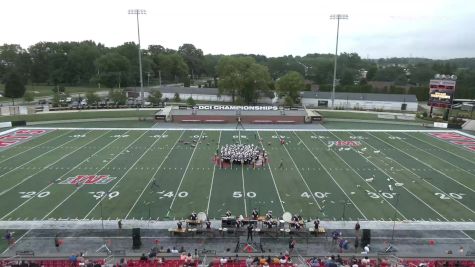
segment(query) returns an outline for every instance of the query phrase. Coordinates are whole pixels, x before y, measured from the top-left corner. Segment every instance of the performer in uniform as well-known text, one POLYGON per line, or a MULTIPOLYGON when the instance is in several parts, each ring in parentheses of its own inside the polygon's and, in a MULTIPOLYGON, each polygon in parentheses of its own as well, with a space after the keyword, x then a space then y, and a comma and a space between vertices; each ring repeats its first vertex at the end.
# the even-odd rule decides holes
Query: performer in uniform
POLYGON ((254 208, 252 212, 252 216, 253 220, 257 220, 258 219, 258 215, 259 215, 258 211, 254 208))
POLYGON ((231 217, 232 214, 231 214, 230 210, 227 210, 225 214, 227 218, 228 217, 231 217))
POLYGON ((191 214, 190 219, 194 221, 198 220, 197 219, 197 215, 194 210, 191 214))

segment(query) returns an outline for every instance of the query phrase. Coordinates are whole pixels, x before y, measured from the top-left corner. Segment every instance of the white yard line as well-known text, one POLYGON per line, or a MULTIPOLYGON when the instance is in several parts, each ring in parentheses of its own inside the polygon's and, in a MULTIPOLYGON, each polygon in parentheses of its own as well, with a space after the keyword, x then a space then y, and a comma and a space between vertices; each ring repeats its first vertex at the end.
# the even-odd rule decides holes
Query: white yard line
MULTIPOLYGON (((441 192, 442 193, 446 194, 447 197, 449 197, 459 204, 467 209, 473 213, 475 213, 474 211, 456 199, 452 197, 436 186, 429 182, 425 179, 421 179, 423 180, 430 185, 441 192)), ((432 167, 421 161, 409 154, 392 145, 388 143, 382 139, 375 136, 369 133, 367 134, 369 134, 375 138, 385 143, 394 148, 407 155, 408 155, 413 158, 427 166, 431 168, 433 168, 432 167)), ((402 167, 408 170, 408 171, 421 178, 421 177, 410 170, 406 167, 401 164, 398 165, 404 166, 402 167)), ((392 159, 392 161, 397 162, 396 160, 392 159)))
MULTIPOLYGON (((415 136, 404 133, 405 134, 410 137, 418 140, 419 141, 430 145, 441 150, 443 150, 444 153, 448 153, 447 152, 457 157, 469 162, 473 164, 475 164, 475 161, 473 161, 465 157, 459 155, 450 151, 445 150, 440 148, 435 144, 431 143, 431 142, 420 139, 415 136)), ((427 135, 429 137, 437 141, 453 146, 454 148, 458 148, 468 152, 470 153, 474 153, 467 150, 468 149, 461 148, 457 145, 455 145, 451 143, 447 140, 440 139, 433 136, 427 135)), ((475 155, 475 154, 473 155, 474 157, 475 155)))
MULTIPOLYGON (((284 214, 285 210, 285 209, 283 205, 283 201, 282 200, 278 189, 276 183, 272 170, 271 166, 269 162, 266 162, 268 169, 270 172, 275 189, 281 206, 282 207, 282 211, 284 214)), ((260 136, 259 131, 257 131, 257 134, 261 144, 261 147, 264 148, 264 146, 262 142, 262 140, 260 136)), ((263 165, 262 168, 264 168, 263 165)))
POLYGON ((294 132, 294 136, 295 134, 310 153, 311 153, 314 158, 325 171, 333 181, 343 193, 347 198, 353 205, 363 217, 366 221, 367 220, 366 216, 364 214, 360 209, 347 194, 339 184, 333 176, 329 171, 321 162, 315 154, 311 151, 303 140, 294 132))
MULTIPOLYGON (((401 139, 402 140, 397 140, 403 142, 421 151, 434 157, 455 167, 455 168, 465 172, 470 175, 475 176, 475 174, 467 171, 439 157, 434 153, 430 153, 406 141, 401 139)), ((464 187, 473 192, 475 192, 475 190, 474 190, 462 183, 445 174, 442 174, 447 177, 453 181, 464 187)), ((435 170, 441 173, 443 173, 431 166, 430 167, 434 170, 435 170)), ((445 153, 448 152, 454 155, 456 155, 448 151, 444 150, 443 152, 445 153)), ((413 138, 420 141, 422 141, 417 138, 413 138)), ((429 166, 430 165, 424 164, 427 166, 429 166)))
POLYGON ((190 158, 184 172, 179 184, 175 193, 173 199, 167 212, 166 216, 169 216, 169 212, 170 212, 173 206, 175 200, 180 188, 184 178, 185 177, 194 154, 201 141, 202 133, 203 135, 203 130, 202 130, 194 148, 190 158))
MULTIPOLYGON (((123 178, 127 176, 127 175, 134 167, 148 152, 161 138, 157 138, 142 154, 133 164, 133 165, 129 167, 126 171, 121 177, 120 179, 116 181, 112 187, 108 189, 108 192, 112 191, 122 180, 123 178)), ((98 205, 102 203, 102 201, 106 198, 102 197, 84 217, 83 219, 86 219, 93 211, 98 205)), ((146 131, 136 140, 140 140, 148 131, 146 131)))
MULTIPOLYGON (((447 221, 450 221, 433 208, 423 200, 420 198, 410 190, 405 187, 406 186, 400 186, 405 190, 413 196, 418 200, 425 205, 434 212, 438 214, 440 217, 447 221)), ((357 153, 369 162, 379 170, 387 176, 391 178, 394 182, 398 183, 398 181, 388 174, 382 169, 367 158, 362 155, 358 153, 357 153)), ((365 141, 362 142, 364 142, 369 146, 373 148, 373 150, 376 150, 376 148, 365 141)), ((393 159, 393 161, 397 163, 399 165, 408 170, 406 167, 393 159)), ((378 139, 377 137, 372 135, 369 133, 367 133, 374 137, 378 139)), ((382 155, 384 155, 386 156, 383 152, 382 155)))
MULTIPOLYGON (((84 184, 79 186, 76 189, 64 199, 49 212, 40 220, 44 220, 59 207, 64 203, 70 198, 84 186, 84 184)), ((132 142, 125 148, 121 150, 121 152, 116 155, 110 160, 100 169, 94 174, 96 174, 100 172, 107 166, 124 151, 126 150, 141 138, 137 138, 132 142)), ((107 147, 113 143, 121 138, 122 137, 115 137, 117 138, 105 146, 104 147, 104 148, 107 147)))
MULTIPOLYGON (((208 217, 209 211, 210 201, 212 193, 212 190, 214 181, 216 166, 215 162, 213 169, 212 178, 211 182, 210 189, 208 197, 208 201, 207 205, 206 214, 208 217)), ((221 137, 222 132, 220 130, 219 136, 217 149, 221 148, 220 147, 220 143, 221 137)), ((220 164, 220 162, 217 163, 218 164, 220 164)))
MULTIPOLYGON (((245 186, 244 175, 244 164, 241 164, 241 172, 243 187, 243 197, 245 213, 245 217, 247 217, 247 211, 246 194, 245 186)), ((239 142, 241 145, 241 134, 239 130, 238 133, 239 142)))
MULTIPOLYGON (((421 133, 438 132, 442 132, 451 133, 456 132, 466 136, 475 137, 463 132, 451 130, 445 130, 441 129, 433 130, 398 130, 360 129, 245 129, 241 131, 251 131, 272 132, 278 130, 282 132, 288 132, 299 131, 306 132, 310 131, 321 132, 346 132, 350 131, 355 132, 417 132, 421 133)), ((87 128, 90 130, 119 130, 142 131, 158 131, 171 130, 206 131, 236 131, 235 128, 224 129, 210 128, 193 128, 175 127, 153 128, 119 128, 121 127, 113 128, 99 128, 87 128)), ((84 128, 70 127, 18 127, 17 129, 35 129, 58 130, 84 130, 84 128)))
MULTIPOLYGON (((164 163, 165 163, 171 153, 182 137, 185 131, 182 131, 181 135, 178 138, 174 144, 170 149, 167 154, 161 162, 157 169, 149 180, 147 184, 142 191, 136 200, 133 205, 127 213, 125 217, 126 220, 130 214, 133 210, 141 198, 144 193, 149 187, 151 182, 152 182, 164 163)), ((166 131, 163 133, 164 134, 166 131)))
MULTIPOLYGON (((385 197, 378 193, 380 192, 367 182, 366 182, 365 178, 360 175, 352 166, 337 153, 335 152, 337 151, 332 150, 337 157, 342 161, 356 174, 361 178, 363 182, 367 184, 369 187, 373 189, 375 193, 379 195, 382 199, 385 199, 385 197)), ((399 210, 395 207, 388 201, 385 202, 388 204, 398 213, 405 219, 407 219, 401 212, 400 210, 399 210)), ((323 143, 323 145, 327 145, 321 139, 317 139, 323 143)), ((344 192, 347 197, 350 197, 345 193, 347 192, 344 192)), ((339 138, 334 135, 336 138, 341 139, 339 138)), ((311 151, 312 155, 314 154, 311 151)), ((314 156, 316 159, 315 155, 314 156)))
MULTIPOLYGON (((67 132, 66 133, 50 139, 48 139, 45 141, 24 151, 21 152, 13 155, 13 156, 6 158, 0 161, 0 164, 8 160, 16 157, 33 149, 43 145, 47 143, 57 139, 66 135, 70 133, 67 132)), ((50 133, 53 133, 54 131, 55 130, 51 131, 40 136, 44 136, 50 133)), ((26 142, 21 144, 21 145, 26 144, 30 140, 26 140, 26 142)), ((17 131, 16 129, 15 131, 17 131)), ((40 137, 39 135, 38 137, 40 137)), ((32 138, 31 140, 33 140, 32 138)))
MULTIPOLYGON (((19 182, 11 187, 1 192, 0 195, 1 196, 8 192, 27 181, 34 177, 38 174, 46 170, 51 166, 59 162, 65 158, 76 152, 81 149, 100 138, 104 136, 106 134, 103 134, 74 150, 66 154, 57 160, 48 165, 44 167, 40 170, 32 175, 29 176, 23 179, 19 182)), ((69 171, 65 173, 69 173, 71 171, 69 171)))
MULTIPOLYGON (((77 168, 83 163, 89 160, 89 158, 93 156, 104 149, 109 145, 113 143, 115 140, 104 146, 99 150, 94 153, 89 157, 85 159, 69 170, 58 178, 59 179, 61 179, 71 172, 77 168)), ((30 201, 34 199, 35 198, 29 198, 24 202, 8 213, 1 218, 0 219, 1 220, 5 219, 5 217, 9 216, 9 215, 17 210, 30 201)), ((49 183, 48 185, 36 193, 38 194, 42 193, 44 191, 54 184, 55 183, 49 183)), ((106 134, 110 132, 111 131, 109 131, 104 134, 93 140, 94 141, 102 137, 106 134)), ((90 143, 89 141, 88 145, 90 143)))
MULTIPOLYGON (((287 148, 286 149, 286 144, 284 144, 282 145, 293 163, 295 167, 295 168, 299 174, 299 175, 307 188, 307 189, 309 193, 310 194, 317 205, 320 211, 322 211, 322 209, 317 200, 315 196, 301 173, 298 166, 296 164, 293 158, 290 154, 287 148)), ((277 132, 276 130, 275 133, 278 136, 280 136, 277 132)))
MULTIPOLYGON (((65 145, 73 141, 78 139, 76 138, 72 138, 72 139, 52 149, 45 152, 30 160, 14 168, 7 172, 0 175, 0 177, 2 177, 9 173, 22 167, 43 156, 65 145)), ((91 130, 87 131, 90 132, 91 132, 91 130)))

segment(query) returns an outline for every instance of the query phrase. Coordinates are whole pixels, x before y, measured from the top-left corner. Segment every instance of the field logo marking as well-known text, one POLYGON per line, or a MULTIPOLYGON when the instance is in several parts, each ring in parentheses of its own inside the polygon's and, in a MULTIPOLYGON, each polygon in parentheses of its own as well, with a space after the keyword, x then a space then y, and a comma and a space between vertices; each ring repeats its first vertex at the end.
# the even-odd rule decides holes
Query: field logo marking
POLYGON ((337 141, 328 141, 328 147, 336 146, 337 147, 357 147, 361 146, 361 142, 359 141, 353 141, 355 140, 349 141, 345 141, 339 140, 337 141))
POLYGON ((69 177, 58 183, 61 184, 70 184, 75 185, 82 184, 86 184, 90 185, 95 184, 107 184, 111 182, 113 180, 117 178, 118 177, 112 177, 108 175, 78 175, 74 177, 69 177))

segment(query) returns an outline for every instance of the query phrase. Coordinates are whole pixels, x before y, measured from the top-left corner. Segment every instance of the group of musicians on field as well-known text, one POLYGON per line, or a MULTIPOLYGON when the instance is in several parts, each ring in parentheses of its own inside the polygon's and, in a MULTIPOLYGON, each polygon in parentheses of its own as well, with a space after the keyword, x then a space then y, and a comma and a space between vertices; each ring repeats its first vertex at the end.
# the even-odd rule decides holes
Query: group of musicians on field
MULTIPOLYGON (((246 224, 252 224, 258 221, 262 221, 267 228, 271 228, 279 224, 279 220, 273 218, 272 211, 269 210, 264 216, 259 216, 259 213, 257 209, 253 209, 250 219, 244 219, 242 215, 237 218, 235 225, 238 228, 242 227, 246 224)), ((291 222, 289 222, 290 227, 294 228, 299 231, 305 224, 302 217, 298 213, 292 216, 291 222)), ((192 222, 198 222, 203 223, 198 218, 197 212, 193 211, 190 215, 189 220, 192 222)), ((227 210, 224 217, 221 219, 227 219, 232 218, 234 219, 230 210, 227 210)), ((320 220, 317 218, 314 222, 315 229, 319 229, 320 220)), ((206 228, 209 229, 211 228, 211 223, 208 218, 204 223, 206 224, 206 228)), ((182 229, 182 222, 177 222, 178 229, 182 229)))

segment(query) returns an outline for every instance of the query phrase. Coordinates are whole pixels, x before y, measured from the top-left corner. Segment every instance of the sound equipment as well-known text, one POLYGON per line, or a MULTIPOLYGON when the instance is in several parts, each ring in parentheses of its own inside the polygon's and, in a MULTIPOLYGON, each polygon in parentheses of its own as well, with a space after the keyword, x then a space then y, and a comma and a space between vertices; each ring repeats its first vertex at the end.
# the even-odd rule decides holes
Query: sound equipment
POLYGON ((371 240, 371 234, 370 229, 363 229, 361 241, 361 247, 363 247, 363 249, 366 245, 370 244, 371 240))
POLYGON ((140 249, 141 245, 142 245, 141 240, 140 228, 133 228, 132 231, 132 238, 133 244, 132 248, 135 249, 140 249))

